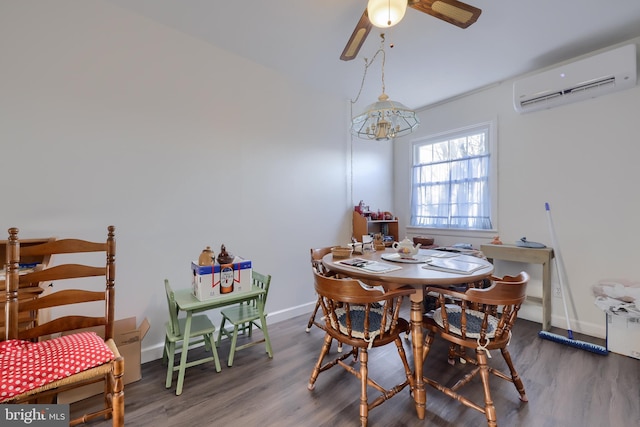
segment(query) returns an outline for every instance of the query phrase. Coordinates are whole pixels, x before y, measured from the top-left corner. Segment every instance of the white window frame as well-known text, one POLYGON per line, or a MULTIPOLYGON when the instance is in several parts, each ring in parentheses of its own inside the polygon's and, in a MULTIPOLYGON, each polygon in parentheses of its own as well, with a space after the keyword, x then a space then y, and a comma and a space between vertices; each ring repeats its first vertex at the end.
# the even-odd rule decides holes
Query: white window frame
POLYGON ((409 210, 409 223, 407 230, 418 234, 427 231, 431 235, 450 235, 470 237, 485 237, 488 235, 494 235, 498 227, 498 171, 497 167, 498 163, 497 135, 496 131, 497 127, 496 120, 492 120, 434 134, 412 141, 411 166, 413 169, 416 146, 440 142, 462 136, 471 134, 480 130, 486 129, 488 133, 489 161, 489 181, 490 201, 491 205, 490 209, 491 229, 477 229, 432 227, 416 226, 411 224, 411 219, 413 215, 412 207, 413 189, 413 173, 410 179, 411 196, 409 210))

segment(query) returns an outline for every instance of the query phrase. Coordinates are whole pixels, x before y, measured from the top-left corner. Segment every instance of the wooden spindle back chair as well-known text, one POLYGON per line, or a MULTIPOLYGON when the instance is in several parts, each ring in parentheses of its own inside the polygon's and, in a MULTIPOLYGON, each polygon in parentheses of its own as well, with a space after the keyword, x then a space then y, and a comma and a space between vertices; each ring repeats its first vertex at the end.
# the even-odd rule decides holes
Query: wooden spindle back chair
POLYGON ((378 287, 374 288, 368 287, 357 280, 323 276, 314 270, 315 289, 319 296, 320 306, 323 312, 325 336, 324 343, 311 375, 308 386, 309 390, 313 390, 319 374, 336 365, 342 366, 345 370, 359 378, 361 383, 360 404, 360 419, 362 427, 367 425, 369 411, 398 393, 408 385, 413 388, 413 379, 411 369, 408 364, 400 335, 410 329, 410 323, 399 316, 403 298, 415 293, 415 289, 406 287, 393 290, 384 290, 378 287), (385 389, 368 376, 368 349, 384 346, 395 342, 404 370, 403 381, 392 388, 385 389), (352 346, 352 350, 324 363, 333 339, 341 343, 352 346), (369 402, 367 387, 371 387, 379 392, 379 397, 369 402), (343 361, 352 355, 359 364, 358 370, 343 361))
MULTIPOLYGON (((427 288, 428 293, 437 295, 437 310, 423 318, 423 326, 427 331, 423 356, 423 362, 427 358, 436 335, 449 342, 449 360, 452 365, 458 357, 471 367, 471 371, 453 386, 448 387, 425 375, 424 381, 467 406, 485 414, 488 426, 497 426, 496 413, 489 386, 489 373, 513 383, 523 402, 527 401, 524 386, 515 368, 507 347, 510 341, 513 327, 519 310, 526 297, 526 287, 530 276, 524 271, 514 277, 508 276, 501 278, 493 277, 491 285, 487 288, 470 288, 464 292, 449 289, 427 288), (463 396, 457 391, 469 382, 479 373, 483 386, 484 404, 480 405, 463 396), (510 371, 507 375, 496 368, 488 366, 489 350, 499 349, 510 371), (473 355, 467 353, 467 349, 473 350, 473 355)), ((427 363, 425 371, 430 367, 427 363)))

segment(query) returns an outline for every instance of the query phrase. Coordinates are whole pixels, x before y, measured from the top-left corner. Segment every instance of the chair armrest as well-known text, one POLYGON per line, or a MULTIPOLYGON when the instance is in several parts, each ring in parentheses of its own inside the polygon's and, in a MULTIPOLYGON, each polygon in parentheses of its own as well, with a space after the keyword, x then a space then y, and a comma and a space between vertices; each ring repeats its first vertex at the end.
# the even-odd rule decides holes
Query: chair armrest
POLYGON ((431 292, 447 296, 451 298, 466 300, 468 299, 465 293, 457 291, 451 289, 436 287, 427 287, 425 290, 425 294, 431 293, 431 292))
POLYGON ((412 287, 406 286, 404 287, 398 288, 391 290, 386 291, 383 298, 388 299, 400 296, 408 296, 416 293, 416 289, 412 287))

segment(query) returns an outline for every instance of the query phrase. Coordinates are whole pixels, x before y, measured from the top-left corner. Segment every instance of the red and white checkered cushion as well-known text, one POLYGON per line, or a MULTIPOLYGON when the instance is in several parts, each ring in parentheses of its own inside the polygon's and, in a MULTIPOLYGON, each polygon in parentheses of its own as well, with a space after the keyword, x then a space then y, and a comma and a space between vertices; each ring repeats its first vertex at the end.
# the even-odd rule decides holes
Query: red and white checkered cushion
POLYGON ((114 355, 103 339, 93 332, 83 332, 40 342, 34 342, 19 340, 11 340, 0 342, 0 402, 47 384, 100 365, 114 359, 114 355))

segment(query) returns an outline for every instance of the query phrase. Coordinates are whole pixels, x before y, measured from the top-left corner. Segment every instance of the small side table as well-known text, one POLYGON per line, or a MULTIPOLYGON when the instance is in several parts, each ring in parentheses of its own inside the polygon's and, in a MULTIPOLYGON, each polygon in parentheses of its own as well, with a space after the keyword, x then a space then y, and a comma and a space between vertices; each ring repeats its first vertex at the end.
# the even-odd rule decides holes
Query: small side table
POLYGON ((542 330, 548 331, 551 326, 551 259, 554 257, 553 248, 528 248, 511 245, 502 245, 484 244, 479 247, 491 263, 495 259, 507 261, 519 262, 533 264, 541 264, 543 269, 542 284, 542 297, 527 296, 527 299, 542 305, 542 330))

